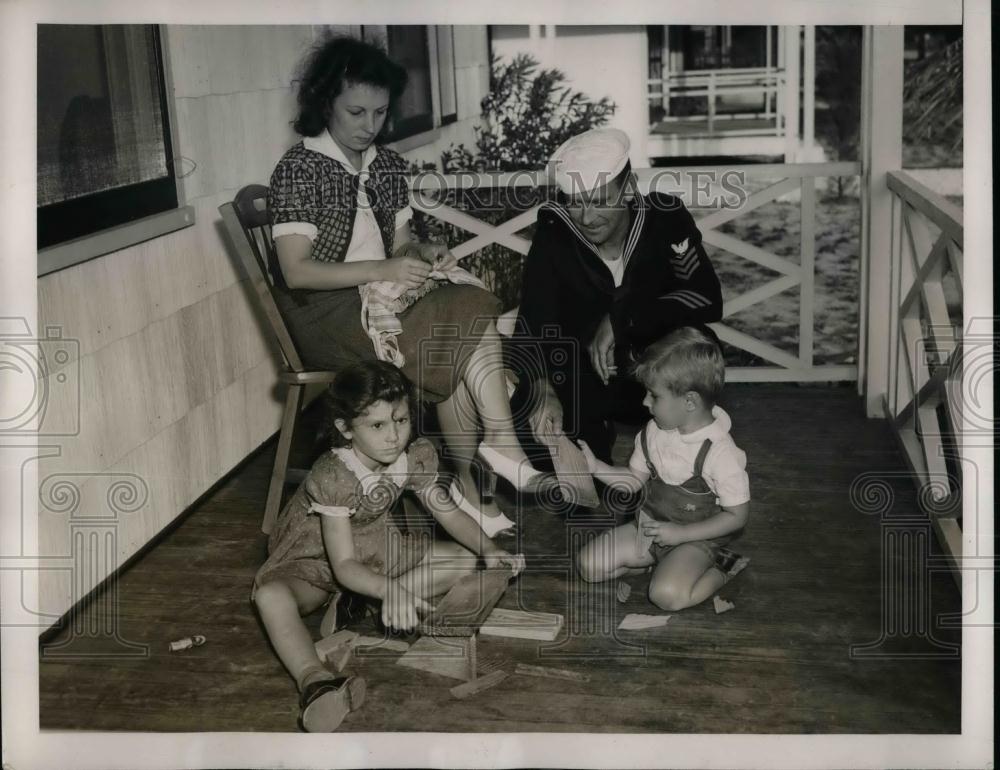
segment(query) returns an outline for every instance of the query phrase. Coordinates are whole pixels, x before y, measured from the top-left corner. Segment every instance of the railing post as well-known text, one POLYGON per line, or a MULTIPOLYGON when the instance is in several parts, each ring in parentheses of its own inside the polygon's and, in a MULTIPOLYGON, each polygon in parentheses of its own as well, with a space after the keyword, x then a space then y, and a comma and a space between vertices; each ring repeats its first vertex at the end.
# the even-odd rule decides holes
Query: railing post
POLYGON ((716 72, 713 70, 709 72, 708 91, 708 133, 711 134, 714 129, 715 114, 716 84, 715 80, 716 72))
POLYGON ((887 185, 887 171, 901 168, 902 143, 903 26, 865 26, 863 36, 861 127, 862 153, 861 201, 862 205, 861 259, 862 293, 859 304, 860 315, 859 326, 859 378, 867 415, 873 417, 882 415, 881 402, 889 387, 889 339, 896 331, 890 324, 892 240, 892 194, 887 185))
POLYGON ((811 368, 813 363, 814 328, 815 220, 816 178, 809 176, 803 176, 800 181, 800 215, 801 225, 800 229, 801 245, 800 269, 801 273, 800 293, 799 361, 803 369, 811 368))
POLYGON ((799 111, 800 99, 800 39, 801 29, 798 25, 787 27, 784 37, 785 45, 785 100, 784 104, 785 132, 785 163, 791 163, 796 162, 800 135, 799 111))

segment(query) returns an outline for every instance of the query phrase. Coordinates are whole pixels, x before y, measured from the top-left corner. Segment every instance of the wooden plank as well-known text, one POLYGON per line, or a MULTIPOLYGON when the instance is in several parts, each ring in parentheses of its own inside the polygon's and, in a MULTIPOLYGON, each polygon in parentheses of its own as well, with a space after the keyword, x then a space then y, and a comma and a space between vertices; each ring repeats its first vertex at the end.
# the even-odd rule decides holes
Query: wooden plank
POLYGON ((772 345, 737 330, 730 326, 720 323, 715 323, 711 325, 722 341, 726 342, 766 360, 789 368, 796 369, 800 368, 798 357, 792 355, 772 345))
POLYGON ((433 636, 470 636, 477 631, 506 590, 509 581, 514 575, 507 569, 491 569, 476 572, 459 580, 437 604, 433 612, 419 622, 418 627, 421 633, 433 636))
POLYGON ((900 312, 904 314, 909 311, 913 303, 920 294, 920 288, 933 272, 941 270, 941 263, 951 244, 946 235, 941 234, 935 242, 929 254, 920 266, 914 279, 914 283, 910 288, 900 304, 900 312))
POLYGON ((897 167, 887 172, 887 184, 889 189, 900 197, 936 225, 962 248, 964 232, 962 212, 960 208, 918 181, 911 175, 897 167))
POLYGON ((703 232, 703 242, 718 247, 757 264, 783 274, 799 276, 799 265, 765 250, 742 241, 730 235, 713 230, 703 232))
POLYGON ((723 311, 723 319, 734 315, 752 306, 797 286, 801 281, 799 275, 787 275, 767 282, 733 298, 725 301, 723 311))
POLYGON ((480 628, 480 635, 510 638, 531 639, 543 641, 552 641, 556 639, 564 623, 564 618, 561 614, 496 608, 489 615, 480 628))
POLYGON ((487 675, 456 686, 450 689, 452 696, 458 699, 463 699, 497 685, 506 679, 508 675, 506 671, 495 671, 487 675))
POLYGON ((397 665, 415 669, 455 679, 468 680, 470 675, 468 645, 471 641, 471 637, 444 637, 424 636, 411 645, 408 651, 395 661, 397 665))
POLYGON ((799 178, 786 178, 748 196, 745 204, 737 209, 721 209, 697 220, 697 224, 702 233, 716 228, 797 189, 800 183, 799 178))
POLYGON ((385 650, 404 653, 409 650, 411 645, 403 640, 386 637, 380 637, 361 635, 355 634, 354 638, 350 642, 350 646, 354 649, 360 648, 385 650))
POLYGON ((317 654, 321 661, 328 662, 332 658, 341 654, 344 649, 350 650, 351 644, 358 636, 357 632, 346 630, 341 630, 316 642, 314 646, 317 654))
POLYGON ((577 445, 568 437, 563 435, 549 447, 555 471, 565 496, 579 505, 589 508, 597 507, 600 502, 586 459, 577 445))

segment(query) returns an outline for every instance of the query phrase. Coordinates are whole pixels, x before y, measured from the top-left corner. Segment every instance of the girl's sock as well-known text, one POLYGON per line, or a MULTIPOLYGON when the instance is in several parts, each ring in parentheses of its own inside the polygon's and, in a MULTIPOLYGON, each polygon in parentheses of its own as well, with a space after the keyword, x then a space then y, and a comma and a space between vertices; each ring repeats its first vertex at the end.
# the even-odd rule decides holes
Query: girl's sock
POLYGON ((316 665, 312 665, 305 668, 299 675, 297 682, 298 688, 301 693, 311 682, 335 678, 331 672, 321 666, 316 665))

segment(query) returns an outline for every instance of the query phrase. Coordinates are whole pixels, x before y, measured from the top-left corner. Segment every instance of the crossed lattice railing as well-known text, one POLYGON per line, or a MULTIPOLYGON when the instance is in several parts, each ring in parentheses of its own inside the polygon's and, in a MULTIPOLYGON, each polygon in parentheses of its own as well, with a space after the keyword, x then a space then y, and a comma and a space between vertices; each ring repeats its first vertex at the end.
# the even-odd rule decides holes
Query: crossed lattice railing
POLYGON ((957 436, 963 424, 962 407, 962 340, 963 230, 961 210, 902 171, 888 173, 888 186, 893 194, 892 302, 889 310, 892 335, 889 351, 889 389, 883 406, 919 488, 921 505, 928 513, 946 550, 956 559, 961 556, 961 495, 957 436))
MULTIPOLYGON (((721 340, 762 360, 766 365, 730 367, 727 372, 727 382, 826 381, 856 381, 856 365, 814 364, 815 335, 816 179, 827 177, 854 177, 860 173, 859 163, 837 163, 757 165, 638 170, 638 189, 678 193, 688 206, 699 211, 709 208, 711 212, 697 220, 704 242, 780 275, 725 301, 723 320, 798 286, 798 350, 789 352, 770 341, 742 331, 723 321, 713 325, 721 340), (801 222, 799 258, 797 262, 720 231, 720 227, 782 197, 797 198, 801 222), (758 187, 763 179, 773 182, 736 203, 729 197, 730 208, 709 205, 719 197, 718 181, 727 173, 730 185, 745 181, 758 187), (689 201, 685 191, 700 189, 691 179, 698 180, 707 200, 689 201), (714 193, 711 180, 717 180, 714 193)), ((518 254, 527 255, 531 240, 517 234, 535 222, 537 205, 496 226, 442 202, 435 192, 457 189, 537 187, 544 182, 544 172, 499 173, 450 175, 422 174, 413 181, 412 207, 473 235, 452 250, 461 260, 490 244, 499 244, 518 254)))

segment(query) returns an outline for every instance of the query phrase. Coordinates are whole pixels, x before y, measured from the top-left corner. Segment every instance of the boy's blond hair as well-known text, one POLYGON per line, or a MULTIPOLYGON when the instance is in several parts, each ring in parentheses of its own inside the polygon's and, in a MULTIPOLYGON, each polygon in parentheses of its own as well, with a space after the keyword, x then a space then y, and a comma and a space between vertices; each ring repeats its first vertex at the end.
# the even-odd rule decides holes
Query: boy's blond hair
POLYGON ((673 331, 650 346, 634 369, 634 376, 648 388, 654 384, 663 385, 677 396, 691 391, 697 392, 707 406, 714 406, 722 390, 725 377, 725 366, 722 352, 717 342, 702 331, 691 327, 684 327, 673 331))

